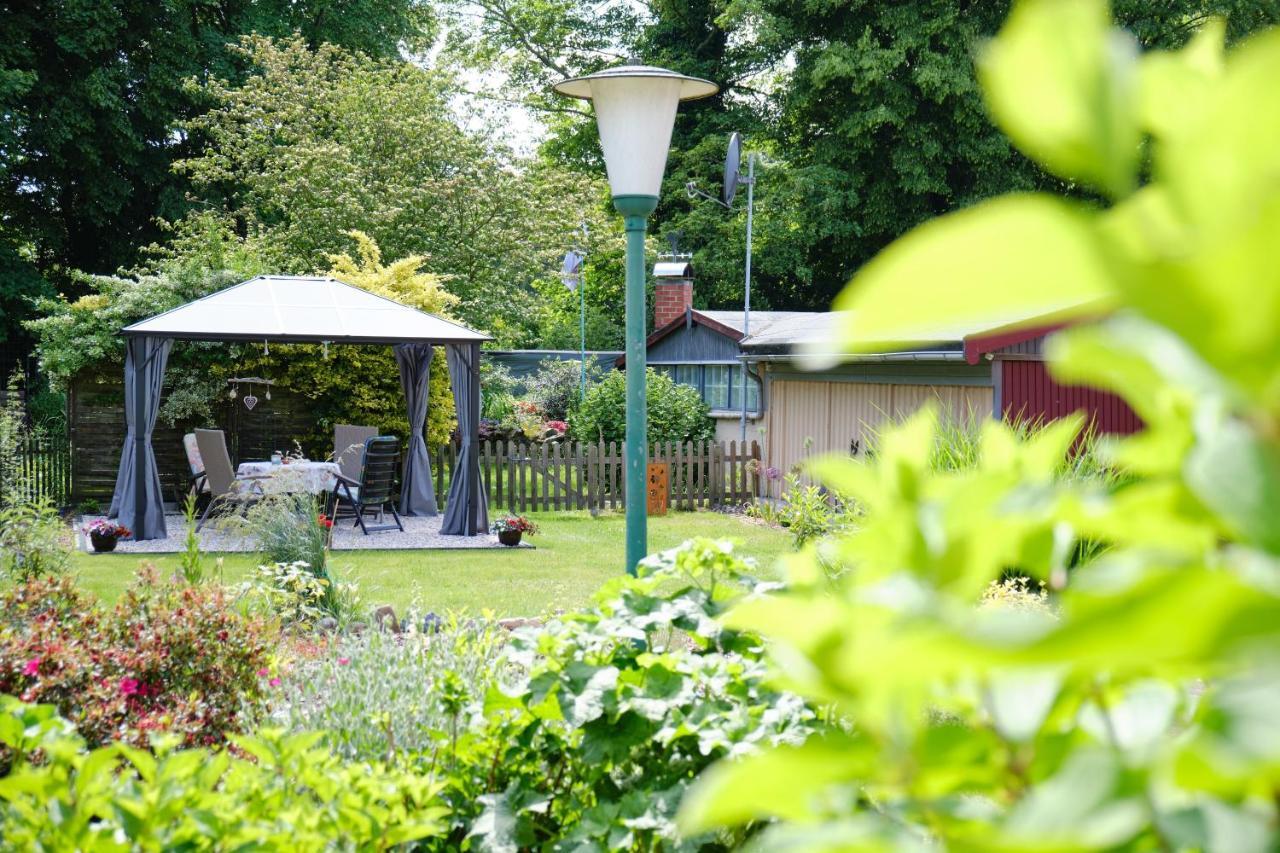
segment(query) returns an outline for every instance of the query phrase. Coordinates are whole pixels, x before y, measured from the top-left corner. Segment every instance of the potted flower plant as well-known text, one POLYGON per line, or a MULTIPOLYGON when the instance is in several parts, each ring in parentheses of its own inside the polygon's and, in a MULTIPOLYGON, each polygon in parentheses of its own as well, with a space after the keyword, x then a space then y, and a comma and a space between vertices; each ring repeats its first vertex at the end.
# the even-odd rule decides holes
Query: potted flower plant
POLYGON ((499 542, 505 546, 512 547, 519 545, 523 534, 535 535, 537 531, 536 525, 524 516, 516 516, 508 515, 496 520, 492 526, 492 532, 497 534, 499 542))
POLYGON ((122 525, 105 519, 98 519, 85 527, 84 531, 89 537, 95 552, 110 552, 115 549, 119 538, 132 536, 131 531, 122 525))

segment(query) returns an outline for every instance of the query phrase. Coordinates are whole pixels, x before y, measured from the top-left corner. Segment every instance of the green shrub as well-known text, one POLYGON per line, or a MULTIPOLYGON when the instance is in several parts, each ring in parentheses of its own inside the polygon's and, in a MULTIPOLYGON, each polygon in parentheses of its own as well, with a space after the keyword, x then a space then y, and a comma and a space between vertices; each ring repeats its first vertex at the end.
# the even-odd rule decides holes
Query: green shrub
POLYGON ((162 580, 146 568, 109 612, 80 592, 68 577, 51 577, 18 584, 0 593, 0 608, 6 615, 0 626, 0 692, 22 697, 24 701, 49 703, 75 724, 91 746, 117 741, 146 746, 151 731, 171 731, 188 744, 212 744, 247 728, 261 702, 263 686, 259 671, 265 667, 272 647, 264 625, 241 616, 223 590, 210 586, 192 587, 180 581, 162 580))
POLYGON ((0 577, 22 581, 67 571, 71 564, 72 546, 70 533, 52 503, 46 499, 18 501, 7 505, 0 504, 0 577))
MULTIPOLYGON (((580 361, 549 358, 539 362, 539 371, 527 380, 527 398, 536 405, 547 420, 568 420, 572 411, 577 408, 582 399, 582 365, 580 361)), ((593 360, 587 367, 587 386, 588 390, 598 379, 599 370, 593 360)))
POLYGON ((411 629, 403 635, 374 631, 340 637, 320 655, 297 660, 282 675, 283 684, 272 700, 272 720, 292 731, 325 731, 325 741, 334 752, 348 760, 388 759, 398 755, 426 754, 459 729, 471 728, 480 720, 485 692, 501 680, 502 670, 496 662, 505 633, 491 621, 444 620, 427 633, 417 630, 417 617, 410 616, 411 629))
MULTIPOLYGON (((649 369, 647 373, 647 402, 648 424, 647 437, 650 442, 710 440, 714 437, 714 423, 709 415, 709 408, 702 400, 696 389, 675 382, 669 377, 649 369)), ((590 389, 577 411, 570 415, 569 425, 573 438, 580 441, 622 441, 625 437, 625 419, 626 407, 625 374, 619 371, 610 371, 601 381, 590 389)))
POLYGON ((717 758, 750 753, 765 746, 802 741, 813 725, 813 715, 798 697, 772 687, 757 636, 721 627, 715 617, 762 589, 751 576, 752 566, 734 554, 730 543, 695 541, 643 561, 638 578, 620 577, 603 588, 586 611, 513 632, 506 660, 523 678, 505 690, 489 689, 484 705, 484 724, 460 735, 456 749, 443 748, 434 760, 450 771, 446 795, 457 814, 458 828, 442 849, 456 849, 465 834, 483 849, 716 849, 714 835, 680 840, 673 821, 676 807, 694 776, 717 758))
POLYGON ((785 488, 777 501, 759 500, 747 505, 747 515, 787 528, 792 537, 794 546, 798 549, 811 541, 848 529, 856 518, 856 509, 852 504, 818 485, 802 483, 796 476, 788 476, 785 481, 785 488))
POLYGON ((199 850, 268 849, 308 851, 335 850, 386 850, 441 834, 446 826, 437 786, 428 776, 377 764, 343 763, 318 744, 320 733, 284 735, 273 730, 234 739, 236 750, 174 749, 172 740, 160 740, 152 754, 118 745, 89 750, 83 737, 49 705, 31 705, 0 696, 0 746, 17 755, 17 764, 0 784, 0 834, 9 850, 199 850))

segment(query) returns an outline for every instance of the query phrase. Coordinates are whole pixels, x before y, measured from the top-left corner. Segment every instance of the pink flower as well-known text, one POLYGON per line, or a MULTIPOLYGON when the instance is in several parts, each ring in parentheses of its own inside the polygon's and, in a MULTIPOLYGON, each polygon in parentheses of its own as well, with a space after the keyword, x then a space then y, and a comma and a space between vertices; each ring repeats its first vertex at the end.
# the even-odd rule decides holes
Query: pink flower
POLYGON ((140 693, 140 682, 136 679, 126 678, 121 680, 120 687, 120 693, 125 696, 130 696, 140 693))
POLYGON ((264 668, 257 671, 257 676, 261 678, 265 678, 269 675, 269 671, 264 668))
POLYGON ((44 659, 37 657, 28 661, 23 668, 23 675, 30 677, 38 676, 39 667, 44 659))
POLYGON ((269 685, 274 688, 281 686, 281 679, 277 677, 273 678, 269 681, 269 685))
POLYGON ((344 666, 348 665, 350 662, 350 658, 344 657, 340 657, 342 658, 338 658, 338 664, 344 666))

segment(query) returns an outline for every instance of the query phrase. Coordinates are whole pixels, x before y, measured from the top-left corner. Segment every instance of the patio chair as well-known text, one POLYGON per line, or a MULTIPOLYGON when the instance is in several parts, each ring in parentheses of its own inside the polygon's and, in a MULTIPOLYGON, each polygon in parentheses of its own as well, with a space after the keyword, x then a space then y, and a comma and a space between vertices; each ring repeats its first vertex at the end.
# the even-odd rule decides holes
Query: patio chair
POLYGON ((180 485, 175 486, 175 498, 177 505, 181 508, 189 495, 195 495, 198 509, 203 510, 207 504, 210 498, 209 488, 195 434, 188 433, 183 436, 183 445, 190 472, 185 491, 180 485))
POLYGON ((360 478, 365 443, 370 438, 378 437, 377 428, 363 426, 339 424, 334 426, 334 460, 339 466, 344 477, 354 481, 360 478))
POLYGON ((237 479, 226 445, 225 435, 222 430, 196 429, 194 433, 198 450, 204 466, 204 479, 210 493, 210 500, 199 520, 197 530, 201 529, 215 506, 237 503, 246 506, 256 501, 263 493, 259 480, 267 479, 270 475, 255 475, 237 479))
POLYGON ((365 535, 375 532, 397 529, 403 532, 403 525, 394 503, 394 479, 399 466, 400 446, 398 438, 391 436, 376 436, 365 440, 360 476, 356 480, 339 474, 334 493, 338 508, 349 505, 355 516, 355 526, 359 526, 365 535), (367 526, 364 519, 368 512, 377 512, 379 526, 367 526), (395 524, 382 524, 387 508, 391 513, 395 524))

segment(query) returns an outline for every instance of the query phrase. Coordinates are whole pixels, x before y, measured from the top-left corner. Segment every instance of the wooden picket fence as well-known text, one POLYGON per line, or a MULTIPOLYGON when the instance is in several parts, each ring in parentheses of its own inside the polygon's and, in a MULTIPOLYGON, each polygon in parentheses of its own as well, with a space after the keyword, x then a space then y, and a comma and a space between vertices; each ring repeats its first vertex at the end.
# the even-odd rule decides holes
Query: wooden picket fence
POLYGON ((65 436, 26 435, 21 438, 16 457, 17 471, 5 472, 4 483, 0 483, 0 491, 22 489, 22 499, 47 498, 60 508, 71 504, 71 456, 69 443, 65 436))
MULTIPOLYGON (((513 512, 584 509, 595 512, 624 507, 624 450, 621 442, 568 443, 483 442, 480 447, 481 475, 491 507, 513 512)), ((737 504, 753 499, 760 490, 760 449, 758 443, 698 441, 655 443, 649 448, 649 461, 669 464, 670 508, 682 510, 737 504)), ((432 461, 437 500, 444 502, 457 462, 457 447, 448 444, 437 449, 432 461)))

